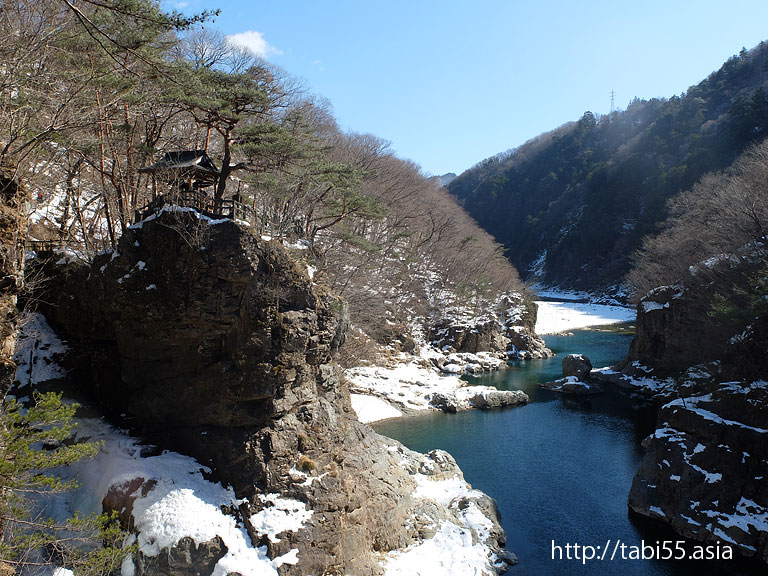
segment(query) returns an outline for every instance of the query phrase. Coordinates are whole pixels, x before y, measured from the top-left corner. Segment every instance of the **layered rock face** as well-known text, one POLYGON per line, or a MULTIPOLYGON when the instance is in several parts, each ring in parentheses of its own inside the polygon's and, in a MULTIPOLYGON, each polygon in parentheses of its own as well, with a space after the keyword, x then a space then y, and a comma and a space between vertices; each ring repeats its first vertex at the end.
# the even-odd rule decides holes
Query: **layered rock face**
POLYGON ((762 263, 760 252, 718 257, 691 268, 691 275, 678 285, 661 287, 650 292, 638 305, 637 332, 621 374, 613 372, 603 378, 662 404, 655 433, 643 442, 646 452, 642 465, 634 479, 628 502, 633 511, 669 524, 679 534, 699 541, 732 545, 734 553, 768 562, 768 395, 766 351, 768 321, 753 282, 762 263))
MULTIPOLYGON (((227 476, 240 491, 265 477, 267 470, 243 469, 229 447, 222 453, 219 437, 207 453, 209 440, 200 434, 209 430, 246 431, 270 426, 277 420, 301 409, 328 421, 328 412, 348 409, 329 362, 332 350, 343 341, 345 324, 343 304, 316 286, 281 247, 259 242, 229 221, 211 225, 192 213, 166 214, 123 235, 116 252, 97 257, 92 266, 69 271, 63 285, 53 284, 50 299, 58 299, 47 315, 65 330, 76 357, 77 375, 91 384, 99 401, 113 409, 128 413, 145 434, 166 434, 174 444, 195 436, 193 449, 206 461, 212 458, 218 470, 227 470, 227 476)), ((232 440, 235 447, 246 441, 247 433, 232 440)))
POLYGON ((637 361, 661 373, 675 374, 706 361, 723 361, 725 371, 733 378, 762 376, 768 373, 768 356, 764 353, 768 344, 768 315, 766 307, 757 284, 764 282, 766 255, 762 246, 731 255, 723 255, 690 268, 690 276, 676 285, 658 287, 644 296, 637 308, 636 335, 631 345, 628 364, 637 361))
POLYGON ((508 313, 504 322, 504 334, 508 338, 507 351, 510 356, 522 359, 533 359, 548 358, 554 356, 553 352, 547 348, 544 340, 536 334, 535 329, 538 310, 536 304, 528 300, 524 300, 522 296, 517 294, 503 296, 503 303, 507 310, 521 309, 521 314, 517 315, 508 313))
POLYGON ((511 292, 501 296, 495 307, 503 311, 501 315, 490 311, 482 315, 470 318, 459 318, 449 315, 437 321, 429 330, 429 339, 436 348, 455 353, 477 354, 486 352, 502 358, 510 357, 524 359, 547 358, 553 356, 543 340, 535 334, 536 314, 536 306, 519 293, 511 292))
POLYGON ((508 341, 504 336, 501 325, 495 317, 485 316, 472 323, 459 323, 451 319, 445 319, 435 325, 431 330, 429 336, 431 341, 439 348, 448 347, 455 352, 477 354, 478 352, 505 353, 508 341))
POLYGON ((630 361, 638 360, 663 370, 682 369, 699 361, 701 349, 699 340, 690 338, 691 330, 701 333, 702 325, 706 320, 706 308, 702 308, 701 304, 691 299, 689 292, 682 285, 660 287, 648 293, 638 306, 636 329, 636 336, 632 342, 629 355, 630 361))
MULTIPOLYGON (((243 522, 262 505, 256 495, 276 493, 305 502, 313 512, 303 529, 266 542, 271 558, 298 548, 298 564, 281 566, 281 574, 380 574, 383 553, 404 547, 424 536, 420 531, 434 515, 412 496, 416 487, 410 458, 354 418, 347 391, 338 378, 330 355, 343 341, 347 322, 343 303, 312 282, 303 267, 290 258, 280 244, 261 242, 229 221, 210 222, 194 213, 162 213, 126 231, 114 253, 98 257, 91 266, 61 272, 50 287, 48 316, 65 332, 73 351, 74 377, 89 382, 95 397, 114 412, 127 414, 139 430, 163 444, 210 464, 219 478, 249 500, 240 512, 243 522)), ((503 543, 503 530, 486 540, 494 551, 503 543)), ((203 552, 180 543, 190 557, 203 552)), ((442 508, 440 514, 448 518, 458 514, 442 508)))
POLYGON ((667 523, 681 535, 699 541, 732 545, 735 553, 756 558, 768 563, 768 426, 768 383, 759 382, 748 385, 732 383, 715 386, 710 392, 672 401, 662 408, 659 415, 660 427, 643 444, 647 451, 641 467, 634 479, 629 496, 629 506, 633 511, 667 523))

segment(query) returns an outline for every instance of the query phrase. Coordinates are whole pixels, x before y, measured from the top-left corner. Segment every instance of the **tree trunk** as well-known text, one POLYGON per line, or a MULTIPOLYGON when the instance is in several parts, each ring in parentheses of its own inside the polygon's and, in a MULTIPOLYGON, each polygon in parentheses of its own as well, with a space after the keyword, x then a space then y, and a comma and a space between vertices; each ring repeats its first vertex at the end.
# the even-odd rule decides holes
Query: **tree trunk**
POLYGON ((224 148, 221 168, 220 173, 215 190, 215 205, 217 209, 220 207, 223 196, 226 190, 227 181, 232 171, 231 162, 231 142, 232 140, 231 129, 227 129, 223 134, 223 148, 224 148))

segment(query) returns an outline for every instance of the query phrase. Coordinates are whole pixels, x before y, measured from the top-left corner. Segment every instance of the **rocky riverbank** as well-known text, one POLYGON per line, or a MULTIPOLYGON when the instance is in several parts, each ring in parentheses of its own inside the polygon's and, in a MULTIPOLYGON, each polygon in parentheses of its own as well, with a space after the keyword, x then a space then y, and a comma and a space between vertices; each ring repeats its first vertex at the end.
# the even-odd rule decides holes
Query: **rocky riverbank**
POLYGON ((628 504, 632 512, 669 526, 682 536, 703 543, 731 547, 733 554, 768 562, 768 452, 768 383, 759 378, 762 357, 756 352, 765 333, 765 319, 759 315, 749 317, 749 326, 717 325, 713 319, 712 267, 724 268, 720 272, 743 283, 755 265, 749 260, 741 266, 733 260, 723 259, 708 265, 704 276, 694 270, 686 283, 652 290, 637 306, 636 333, 627 359, 617 367, 593 369, 587 360, 576 355, 563 361, 564 378, 540 385, 563 394, 593 393, 613 386, 642 401, 659 405, 657 430, 642 442, 646 453, 629 491, 628 504))
POLYGON ((633 482, 629 497, 629 506, 635 512, 667 523, 681 535, 698 541, 731 545, 736 553, 768 562, 768 418, 768 382, 724 383, 711 386, 706 394, 691 395, 668 402, 660 409, 658 429, 642 443, 646 450, 644 461, 633 482))
POLYGON ((523 391, 503 391, 487 386, 474 386, 460 379, 459 375, 441 372, 431 361, 423 357, 400 355, 387 363, 353 368, 345 372, 345 377, 349 380, 353 406, 361 421, 372 422, 427 410, 440 410, 453 413, 462 410, 474 408, 485 409, 520 405, 528 402, 528 397, 523 391))
MULTIPOLYGON (((54 278, 49 287, 47 312, 69 341, 70 378, 85 385, 107 411, 123 414, 141 432, 209 467, 220 481, 233 488, 230 515, 245 527, 251 548, 262 550, 281 574, 333 573, 396 574, 403 557, 432 559, 440 573, 441 550, 451 550, 452 563, 466 572, 489 574, 503 571, 511 557, 503 549, 504 538, 491 500, 467 486, 454 462, 446 454, 417 455, 375 433, 355 418, 347 389, 332 361, 333 351, 343 342, 347 323, 343 303, 313 283, 306 269, 290 258, 280 244, 260 241, 228 221, 211 221, 191 212, 163 213, 132 227, 121 239, 116 252, 98 257, 90 267, 49 263, 54 278), (300 526, 269 536, 254 525, 251 519, 280 513, 282 498, 291 501, 284 506, 303 518, 300 526)), ((191 545, 181 537, 158 545, 150 523, 134 517, 140 543, 157 543, 139 551, 154 560, 132 559, 144 574, 183 574, 182 570, 167 572, 165 560, 191 545)), ((127 498, 152 498, 157 486, 168 486, 159 473, 144 475, 135 470, 102 480, 127 498)), ((205 538, 206 545, 221 550, 218 540, 205 538)), ((202 542, 193 537, 197 552, 202 542)))
POLYGON ((520 405, 528 402, 528 397, 523 391, 505 391, 487 386, 475 386, 459 377, 466 374, 474 375, 506 368, 508 359, 534 359, 547 358, 553 355, 535 331, 537 316, 536 306, 520 293, 513 292, 501 295, 493 307, 501 313, 490 311, 478 314, 466 308, 448 307, 441 311, 438 319, 428 323, 427 331, 414 325, 410 338, 412 345, 410 352, 382 352, 378 359, 367 364, 350 367, 344 373, 349 382, 354 409, 362 421, 371 422, 426 410, 440 410, 451 413, 472 408, 487 409, 520 405))
POLYGON ((637 332, 627 359, 618 369, 593 371, 591 376, 606 385, 613 385, 660 405, 656 432, 643 441, 646 456, 632 483, 627 503, 633 512, 666 524, 682 536, 698 541, 732 547, 733 554, 768 562, 768 383, 758 377, 764 364, 764 354, 757 354, 765 335, 765 318, 760 315, 750 317, 748 327, 713 321, 714 292, 710 287, 712 267, 721 267, 723 276, 737 282, 750 278, 745 272, 754 267, 752 260, 741 264, 725 259, 708 266, 705 276, 694 270, 686 283, 652 290, 640 303, 637 310, 637 332))
MULTIPOLYGON (((568 302, 532 302, 517 294, 503 295, 504 322, 492 313, 472 318, 468 314, 446 313, 445 318, 452 318, 451 322, 444 320, 431 332, 432 340, 414 338, 414 353, 391 355, 371 365, 353 367, 344 373, 350 383, 353 405, 361 420, 371 422, 430 409, 452 412, 473 408, 483 409, 519 405, 529 400, 522 391, 502 391, 486 386, 474 386, 457 376, 464 374, 478 374, 486 371, 506 368, 506 361, 511 358, 532 360, 554 356, 538 335, 600 325, 623 323, 634 319, 634 312, 626 307, 568 302)), ((586 385, 577 379, 553 383, 553 387, 568 393, 597 393, 601 388, 596 384, 586 385)))

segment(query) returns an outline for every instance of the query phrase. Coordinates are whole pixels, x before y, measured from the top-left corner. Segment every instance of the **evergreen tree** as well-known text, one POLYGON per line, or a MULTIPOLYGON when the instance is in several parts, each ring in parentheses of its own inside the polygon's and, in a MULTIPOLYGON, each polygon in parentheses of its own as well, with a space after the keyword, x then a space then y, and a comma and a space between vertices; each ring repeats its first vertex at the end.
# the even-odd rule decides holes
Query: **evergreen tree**
POLYGON ((99 444, 88 442, 71 443, 71 437, 76 425, 73 420, 77 405, 62 403, 61 396, 54 393, 35 394, 31 406, 24 407, 12 397, 7 397, 2 407, 0 434, 2 453, 0 462, 0 570, 11 570, 16 573, 23 568, 62 566, 74 569, 77 576, 106 575, 117 569, 125 556, 133 552, 131 547, 123 548, 125 534, 115 517, 107 515, 86 517, 74 516, 61 523, 45 517, 45 510, 37 510, 37 503, 44 497, 76 489, 76 482, 63 480, 54 473, 57 469, 94 456, 99 450, 99 444))

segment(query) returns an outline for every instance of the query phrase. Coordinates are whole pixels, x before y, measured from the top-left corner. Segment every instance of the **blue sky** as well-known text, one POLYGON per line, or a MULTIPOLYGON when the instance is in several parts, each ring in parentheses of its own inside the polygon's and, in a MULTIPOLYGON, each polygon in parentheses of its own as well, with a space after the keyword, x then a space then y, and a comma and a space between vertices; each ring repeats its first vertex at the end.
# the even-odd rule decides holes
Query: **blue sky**
POLYGON ((587 109, 600 114, 609 112, 611 90, 615 91, 617 108, 623 109, 632 98, 668 97, 682 92, 718 68, 729 57, 768 38, 768 2, 764 0, 648 0, 631 2, 594 0, 567 1, 471 0, 390 0, 386 1, 346 0, 165 0, 162 5, 190 12, 219 7, 223 13, 211 26, 229 35, 241 34, 271 62, 304 80, 310 91, 329 100, 343 130, 372 133, 388 140, 398 155, 418 163, 426 174, 459 173, 481 160, 581 116, 587 109))

